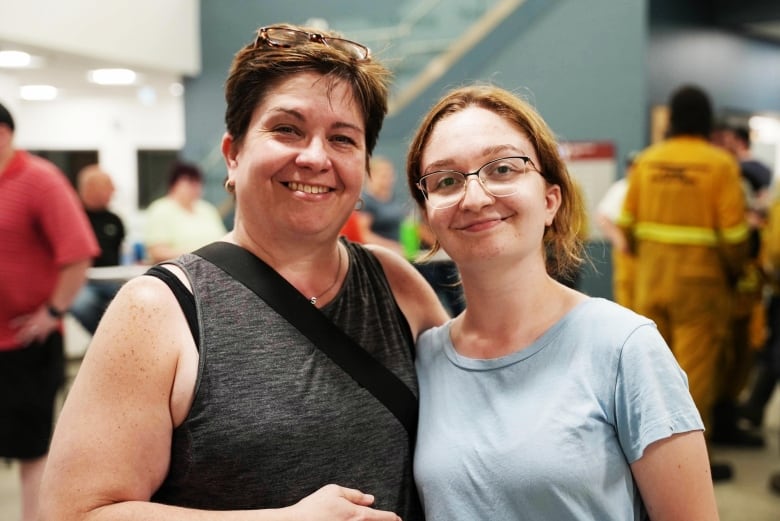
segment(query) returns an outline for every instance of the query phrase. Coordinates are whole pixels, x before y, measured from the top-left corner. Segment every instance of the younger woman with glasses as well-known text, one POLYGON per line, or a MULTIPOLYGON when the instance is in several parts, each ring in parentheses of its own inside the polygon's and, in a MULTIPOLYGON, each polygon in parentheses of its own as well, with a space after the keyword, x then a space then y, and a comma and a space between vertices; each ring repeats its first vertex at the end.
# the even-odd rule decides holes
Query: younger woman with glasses
MULTIPOLYGON (((410 521, 423 519, 411 472, 411 434, 387 408, 274 309, 242 283, 200 254, 188 254, 124 285, 97 330, 60 417, 43 486, 42 519, 51 520, 339 520, 410 521)), ((388 370, 417 396, 412 347, 419 332, 447 319, 433 291, 409 263, 389 250, 369 249, 339 239, 339 230, 354 210, 387 107, 387 70, 371 58, 366 47, 329 33, 314 33, 302 27, 278 26, 260 29, 255 40, 236 54, 226 84, 226 131, 221 144, 227 171, 226 189, 236 196, 235 230, 224 237, 230 255, 255 255, 290 284, 301 312, 316 308, 357 343, 388 370)))
POLYGON ((408 183, 439 244, 459 266, 467 304, 465 311, 444 325, 424 332, 418 340, 417 368, 420 385, 420 419, 415 457, 415 476, 427 521, 518 520, 643 520, 713 520, 718 518, 700 417, 688 391, 686 378, 652 322, 607 300, 588 297, 554 280, 582 262, 577 236, 584 212, 550 129, 529 104, 495 86, 471 86, 450 91, 427 113, 411 144, 407 163, 408 183))

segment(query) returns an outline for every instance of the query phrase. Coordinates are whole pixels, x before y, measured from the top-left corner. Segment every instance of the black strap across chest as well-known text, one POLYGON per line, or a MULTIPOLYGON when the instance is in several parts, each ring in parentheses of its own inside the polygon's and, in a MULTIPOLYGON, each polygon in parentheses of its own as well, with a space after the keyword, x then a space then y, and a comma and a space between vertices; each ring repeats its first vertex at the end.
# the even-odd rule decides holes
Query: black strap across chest
POLYGON ((414 446, 417 425, 418 399, 405 383, 353 340, 271 267, 250 252, 236 245, 225 242, 214 242, 192 253, 218 267, 251 290, 289 322, 394 414, 407 431, 410 444, 414 446))

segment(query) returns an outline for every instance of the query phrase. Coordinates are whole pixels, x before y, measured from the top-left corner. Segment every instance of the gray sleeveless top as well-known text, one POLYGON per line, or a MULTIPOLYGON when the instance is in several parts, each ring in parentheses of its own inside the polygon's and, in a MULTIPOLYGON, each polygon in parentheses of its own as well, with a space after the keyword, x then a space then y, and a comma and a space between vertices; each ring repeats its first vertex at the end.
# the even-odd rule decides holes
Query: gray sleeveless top
MULTIPOLYGON (((209 262, 190 254, 180 257, 177 264, 186 271, 194 291, 200 336, 200 359, 194 399, 190 413, 173 434, 169 474, 151 500, 174 505, 215 510, 277 508, 292 505, 328 483, 359 489, 376 497, 375 508, 396 512, 406 521, 423 519, 412 476, 412 456, 406 432, 395 416, 254 293, 209 262)), ((407 384, 417 394, 411 332, 394 299, 378 259, 360 246, 345 241, 350 261, 346 280, 338 296, 321 311, 407 384)))

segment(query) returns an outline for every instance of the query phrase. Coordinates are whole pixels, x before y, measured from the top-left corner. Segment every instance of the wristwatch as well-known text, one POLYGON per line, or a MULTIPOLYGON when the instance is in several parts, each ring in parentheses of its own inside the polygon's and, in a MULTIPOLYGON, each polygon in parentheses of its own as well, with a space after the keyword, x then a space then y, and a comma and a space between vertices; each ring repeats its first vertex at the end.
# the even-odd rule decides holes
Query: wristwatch
POLYGON ((47 311, 49 315, 53 318, 58 319, 62 318, 64 316, 65 312, 58 309, 53 305, 48 303, 47 307, 47 311))

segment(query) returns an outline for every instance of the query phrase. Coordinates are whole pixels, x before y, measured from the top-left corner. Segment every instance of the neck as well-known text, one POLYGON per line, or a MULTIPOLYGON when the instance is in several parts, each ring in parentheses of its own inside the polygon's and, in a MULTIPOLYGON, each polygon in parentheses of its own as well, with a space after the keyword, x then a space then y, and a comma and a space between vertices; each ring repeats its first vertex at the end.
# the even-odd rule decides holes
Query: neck
POLYGON ((328 287, 320 293, 309 297, 310 304, 316 305, 319 300, 324 297, 335 288, 339 280, 341 272, 342 260, 342 248, 338 243, 337 246, 338 256, 337 261, 335 275, 332 281, 328 287))
POLYGON ((0 151, 0 177, 4 173, 6 168, 10 162, 14 154, 14 148, 8 147, 0 151))
POLYGON ((247 232, 240 222, 237 222, 235 229, 227 236, 227 240, 247 249, 260 258, 275 270, 309 300, 316 297, 315 302, 318 307, 329 302, 339 290, 348 270, 343 267, 349 264, 347 252, 342 252, 343 247, 335 236, 326 242, 318 243, 297 239, 296 243, 282 244, 269 237, 255 237, 247 232))
POLYGON ((461 271, 463 286, 468 306, 453 326, 453 341, 459 353, 476 358, 493 358, 511 353, 529 346, 579 302, 587 297, 553 280, 546 272, 544 262, 540 260, 532 265, 518 265, 512 269, 466 269, 461 271))
POLYGON ((526 263, 516 269, 496 268, 486 269, 478 266, 474 269, 460 268, 464 292, 470 311, 470 319, 482 323, 516 322, 518 313, 525 314, 536 308, 549 292, 553 290, 554 281, 545 273, 544 263, 540 262, 528 267, 526 263))

